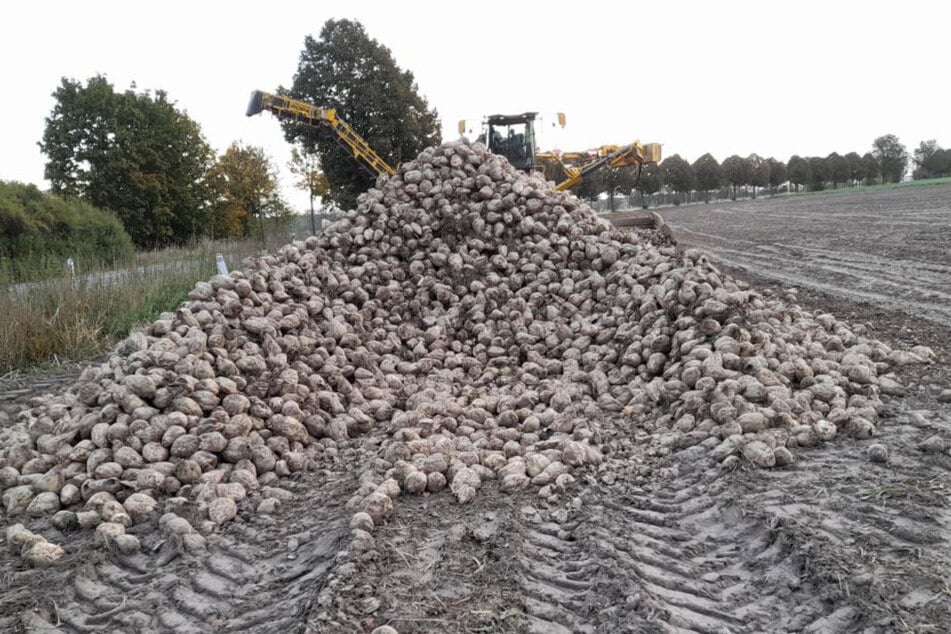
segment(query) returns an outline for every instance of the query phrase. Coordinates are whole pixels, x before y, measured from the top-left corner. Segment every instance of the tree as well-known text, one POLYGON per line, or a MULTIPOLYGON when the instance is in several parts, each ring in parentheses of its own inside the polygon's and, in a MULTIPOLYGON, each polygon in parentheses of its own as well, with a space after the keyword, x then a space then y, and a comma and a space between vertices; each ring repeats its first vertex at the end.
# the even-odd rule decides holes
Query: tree
POLYGON ((692 165, 696 180, 697 189, 703 191, 705 195, 705 202, 709 203, 709 192, 712 190, 718 190, 724 181, 724 175, 722 167, 710 153, 706 153, 696 160, 692 165))
POLYGON ((872 152, 868 152, 862 156, 862 161, 865 168, 865 178, 867 184, 874 184, 879 177, 880 171, 879 161, 873 156, 872 152))
MULTIPOLYGON (((663 176, 663 181, 673 192, 680 193, 688 193, 693 189, 695 178, 691 165, 678 154, 675 154, 661 161, 659 168, 663 176)), ((679 197, 675 199, 675 205, 680 203, 679 197)))
POLYGON ((769 167, 769 183, 772 193, 775 194, 781 184, 782 185, 787 179, 787 169, 784 163, 772 157, 767 159, 767 163, 769 167))
MULTIPOLYGON (((644 197, 655 194, 661 190, 664 184, 662 171, 657 163, 650 163, 643 166, 640 177, 635 188, 644 197)), ((645 197, 643 206, 647 209, 648 203, 645 197)))
POLYGON ((825 189, 826 183, 829 179, 829 170, 828 161, 822 157, 808 157, 810 172, 810 186, 813 191, 819 191, 825 189))
POLYGON ((850 171, 848 161, 836 152, 833 152, 826 157, 826 162, 829 180, 832 182, 834 188, 837 188, 838 183, 844 183, 848 180, 850 171))
POLYGON ((877 160, 882 183, 889 182, 900 182, 906 171, 908 156, 905 146, 901 144, 897 136, 889 134, 874 139, 872 154, 877 160))
POLYGON ((635 167, 631 166, 626 167, 608 168, 603 168, 596 173, 604 191, 608 193, 610 201, 610 211, 615 211, 615 194, 620 191, 626 195, 630 194, 637 182, 637 171, 635 167))
MULTIPOLYGON (((596 199, 602 194, 609 195, 610 211, 615 211, 615 196, 619 191, 627 195, 633 190, 637 181, 637 172, 633 166, 611 168, 607 167, 602 168, 590 174, 577 186, 573 190, 578 197, 588 200, 596 199)), ((559 183, 559 177, 554 176, 555 181, 559 183)), ((565 174, 561 181, 568 176, 565 174)))
MULTIPOLYGON (((294 97, 337 109, 337 113, 355 129, 384 160, 395 166, 416 156, 423 148, 440 143, 438 115, 420 95, 412 73, 397 66, 389 49, 369 37, 360 22, 330 19, 324 24, 319 39, 307 36, 290 93, 294 97)), ((331 133, 290 122, 284 124, 285 137, 291 142, 300 141, 308 151, 316 150, 330 187, 327 197, 344 208, 353 208, 357 195, 375 183, 376 176, 362 171, 349 151, 340 147, 331 133)))
POLYGON ((85 83, 64 78, 53 94, 55 102, 39 145, 48 158, 45 171, 53 193, 78 198, 116 214, 137 246, 152 247, 184 242, 204 233, 208 193, 204 177, 213 155, 197 124, 173 105, 163 91, 136 93, 133 87, 119 94, 103 76, 95 76, 85 83))
MULTIPOLYGON (((572 188, 573 193, 578 197, 582 199, 592 201, 598 198, 605 188, 601 180, 601 176, 600 172, 594 172, 584 179, 578 184, 572 188)), ((564 176, 560 178, 556 177, 555 182, 560 182, 568 177, 566 173, 562 172, 564 176)))
POLYGON ((804 185, 810 182, 811 178, 808 160, 794 154, 788 161, 787 171, 789 180, 796 188, 796 192, 798 193, 800 186, 804 185))
POLYGON ((298 143, 292 148, 290 161, 288 166, 292 174, 296 175, 295 187, 308 192, 309 198, 309 207, 311 223, 311 231, 314 236, 318 231, 315 213, 314 202, 317 197, 322 197, 327 195, 329 188, 326 175, 320 169, 319 161, 316 154, 305 149, 302 144, 298 143))
POLYGON ((768 162, 758 155, 753 153, 746 159, 750 167, 750 177, 749 182, 753 187, 753 198, 756 198, 757 187, 766 187, 769 182, 769 166, 768 162))
POLYGON ((848 165, 849 179, 853 187, 865 178, 866 171, 866 167, 862 157, 855 152, 849 152, 844 158, 848 165))
POLYGON ((222 154, 211 170, 211 179, 217 194, 212 216, 213 236, 250 236, 252 220, 257 219, 262 241, 266 247, 265 219, 270 219, 277 224, 289 220, 292 215, 288 206, 278 193, 277 173, 265 151, 260 147, 245 145, 235 142, 222 154))
POLYGON ((913 151, 914 161, 917 166, 913 173, 913 177, 917 180, 945 176, 951 173, 951 150, 945 150, 940 147, 935 140, 921 141, 918 148, 913 151))
POLYGON ((731 185, 733 190, 732 199, 736 200, 738 187, 747 185, 751 181, 752 171, 748 160, 737 155, 733 155, 724 160, 722 167, 727 183, 731 185))
POLYGON ((937 151, 933 158, 934 162, 930 169, 934 177, 944 177, 951 176, 951 149, 944 149, 937 151))

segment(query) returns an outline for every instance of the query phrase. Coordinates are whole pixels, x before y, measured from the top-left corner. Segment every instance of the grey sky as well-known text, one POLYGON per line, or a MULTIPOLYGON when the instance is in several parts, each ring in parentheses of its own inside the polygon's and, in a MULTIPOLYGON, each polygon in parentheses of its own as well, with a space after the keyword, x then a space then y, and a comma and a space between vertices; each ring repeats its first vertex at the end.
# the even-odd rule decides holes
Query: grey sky
POLYGON ((139 89, 163 89, 200 124, 209 143, 220 153, 233 139, 264 146, 280 167, 287 197, 301 210, 307 197, 291 189, 286 167, 289 152, 277 122, 269 114, 247 119, 243 113, 250 90, 290 85, 305 35, 316 35, 329 17, 361 20, 370 35, 391 49, 398 64, 414 72, 422 94, 440 111, 445 139, 457 138, 456 120, 498 112, 565 111, 568 127, 551 142, 565 150, 638 140, 663 142, 665 155, 676 153, 691 161, 709 150, 720 162, 729 154, 774 156, 785 161, 791 154, 812 155, 868 151, 875 136, 894 132, 911 151, 921 140, 935 138, 944 146, 951 144, 946 73, 949 6, 944 2, 636 2, 530 3, 502 2, 212 2, 168 0, 157 3, 111 2, 31 2, 6 5, 0 32, 0 179, 32 182, 44 187, 44 158, 36 144, 54 102, 50 95, 64 75, 82 80, 102 72, 121 90, 135 80, 139 89))

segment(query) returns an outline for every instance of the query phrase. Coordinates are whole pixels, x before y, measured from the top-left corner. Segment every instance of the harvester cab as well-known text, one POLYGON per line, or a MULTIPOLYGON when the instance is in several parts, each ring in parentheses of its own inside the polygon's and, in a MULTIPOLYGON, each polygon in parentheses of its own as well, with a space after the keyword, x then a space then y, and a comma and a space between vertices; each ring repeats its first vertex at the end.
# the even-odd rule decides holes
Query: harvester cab
MULTIPOLYGON (((563 190, 577 186, 593 173, 605 167, 635 167, 638 179, 643 163, 656 163, 660 161, 661 145, 654 143, 642 144, 637 142, 627 145, 604 145, 592 150, 577 152, 539 151, 537 132, 542 131, 541 117, 537 111, 511 115, 497 114, 487 116, 482 119, 480 132, 476 140, 484 144, 492 153, 505 157, 514 168, 525 172, 538 171, 552 179, 552 174, 559 174, 556 189, 563 190)), ((467 120, 461 120, 457 126, 461 136, 471 135, 474 131, 467 127, 467 120)), ((564 129, 566 119, 564 113, 557 113, 557 125, 564 129)))
MULTIPOLYGON (((529 171, 540 168, 536 160, 537 145, 536 126, 541 120, 539 113, 532 112, 511 115, 497 114, 488 116, 483 119, 480 133, 476 140, 486 145, 491 152, 505 157, 518 170, 529 171)), ((467 132, 466 121, 462 119, 459 123, 459 133, 464 136, 467 132)), ((562 128, 565 124, 565 115, 557 112, 557 120, 562 128)))

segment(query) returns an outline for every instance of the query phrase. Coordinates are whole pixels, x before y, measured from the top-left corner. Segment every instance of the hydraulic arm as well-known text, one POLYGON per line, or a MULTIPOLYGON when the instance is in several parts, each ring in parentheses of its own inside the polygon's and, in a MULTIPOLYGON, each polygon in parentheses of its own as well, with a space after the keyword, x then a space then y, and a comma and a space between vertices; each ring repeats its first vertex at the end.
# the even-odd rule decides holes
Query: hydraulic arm
POLYGON ((555 189, 562 191, 580 184, 587 176, 604 167, 637 166, 638 174, 644 163, 658 162, 660 158, 660 145, 655 143, 643 144, 636 142, 625 146, 609 145, 602 146, 593 154, 574 152, 557 154, 553 153, 540 153, 536 155, 539 161, 553 161, 559 163, 569 177, 557 185, 555 189))
POLYGON ((294 121, 316 127, 325 126, 334 132, 336 140, 375 175, 393 175, 397 170, 385 162, 349 124, 337 115, 336 109, 319 107, 305 102, 261 91, 253 91, 246 114, 251 117, 267 109, 280 119, 294 121))

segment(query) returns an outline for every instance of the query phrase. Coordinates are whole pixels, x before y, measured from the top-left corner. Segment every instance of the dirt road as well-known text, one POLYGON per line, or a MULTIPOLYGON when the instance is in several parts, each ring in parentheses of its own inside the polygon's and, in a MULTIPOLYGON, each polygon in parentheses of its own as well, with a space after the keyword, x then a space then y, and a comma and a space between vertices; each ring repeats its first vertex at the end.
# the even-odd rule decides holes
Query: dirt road
POLYGON ((333 468, 286 481, 272 495, 285 499, 275 512, 262 514, 245 505, 236 520, 208 538, 205 552, 190 552, 149 525, 136 526, 145 552, 127 558, 92 548, 87 534, 62 536, 71 558, 53 571, 30 571, 4 549, 0 559, 0 629, 5 631, 366 632, 387 623, 401 632, 934 632, 951 631, 951 591, 949 587, 951 519, 951 404, 938 402, 942 389, 951 387, 948 302, 949 228, 924 226, 921 218, 946 214, 951 188, 935 187, 862 196, 850 194, 674 210, 665 214, 683 244, 706 250, 727 269, 769 293, 787 293, 789 283, 799 287, 798 301, 807 308, 835 312, 889 343, 932 345, 941 361, 928 367, 909 366, 896 376, 908 393, 889 400, 874 441, 838 439, 823 449, 797 449, 798 462, 788 469, 723 471, 697 446, 670 452, 646 452, 645 431, 631 421, 617 422, 605 463, 545 498, 534 489, 503 495, 490 481, 471 505, 460 506, 447 493, 401 499, 393 522, 374 533, 374 546, 365 553, 348 552, 349 497, 378 466, 379 443, 372 436, 353 441, 333 468), (871 441, 886 445, 888 462, 874 464, 866 454, 871 441), (909 278, 907 295, 899 295, 901 274, 909 278), (878 238, 870 226, 896 229, 878 238))

